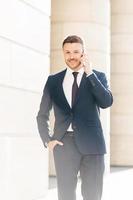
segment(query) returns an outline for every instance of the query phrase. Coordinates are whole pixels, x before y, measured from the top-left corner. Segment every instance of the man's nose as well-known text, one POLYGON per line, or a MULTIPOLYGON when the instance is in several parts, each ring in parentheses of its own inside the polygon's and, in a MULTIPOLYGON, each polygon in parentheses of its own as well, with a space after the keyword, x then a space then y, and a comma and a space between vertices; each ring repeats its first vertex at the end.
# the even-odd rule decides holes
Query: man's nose
POLYGON ((70 54, 70 58, 73 59, 74 57, 74 55, 72 54, 70 54))

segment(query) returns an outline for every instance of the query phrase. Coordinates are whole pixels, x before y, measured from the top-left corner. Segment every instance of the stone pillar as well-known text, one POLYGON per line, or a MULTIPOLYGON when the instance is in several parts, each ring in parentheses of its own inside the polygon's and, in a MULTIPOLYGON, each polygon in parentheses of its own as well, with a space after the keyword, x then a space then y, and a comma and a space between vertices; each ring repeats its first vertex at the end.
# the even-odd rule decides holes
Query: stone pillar
POLYGON ((133 140, 133 24, 132 26, 133 20, 133 2, 130 0, 125 1, 123 0, 112 0, 112 56, 111 60, 112 64, 111 63, 112 68, 111 73, 111 82, 112 88, 114 95, 114 104, 111 111, 111 165, 133 166, 133 150, 132 146, 133 140))
MULTIPOLYGON (((78 0, 52 0, 52 24, 51 29, 52 27, 51 34, 51 72, 54 73, 61 70, 65 68, 65 64, 63 59, 62 50, 62 42, 66 36, 74 34, 81 36, 84 40, 86 49, 90 59, 93 63, 94 68, 98 70, 104 71, 107 75, 109 80, 110 74, 110 0, 103 1, 95 0, 91 1, 85 0, 84 1, 78 0)), ((108 151, 108 167, 109 165, 109 109, 102 112, 102 118, 104 130, 108 151)), ((51 175, 54 172, 50 171, 51 175)))
POLYGON ((50 0, 41 1, 27 0, 7 0, 3 1, 0 1, 0 200, 38 200, 44 197, 48 189, 48 152, 44 148, 38 133, 36 122, 36 116, 38 111, 44 85, 46 79, 49 74, 50 24, 50 0))

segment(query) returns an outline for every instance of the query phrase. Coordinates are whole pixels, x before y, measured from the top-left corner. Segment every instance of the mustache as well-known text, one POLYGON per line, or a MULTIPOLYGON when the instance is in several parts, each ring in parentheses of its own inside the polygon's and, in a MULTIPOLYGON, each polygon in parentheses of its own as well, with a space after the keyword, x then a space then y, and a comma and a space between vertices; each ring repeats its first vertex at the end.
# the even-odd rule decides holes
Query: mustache
POLYGON ((69 59, 69 61, 76 61, 78 59, 69 59))

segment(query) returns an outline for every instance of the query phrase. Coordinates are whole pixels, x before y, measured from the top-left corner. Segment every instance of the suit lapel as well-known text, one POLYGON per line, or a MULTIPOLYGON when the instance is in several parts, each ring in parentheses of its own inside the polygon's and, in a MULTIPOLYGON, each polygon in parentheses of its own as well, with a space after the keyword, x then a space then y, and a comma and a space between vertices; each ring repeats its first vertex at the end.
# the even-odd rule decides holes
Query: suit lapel
POLYGON ((58 94, 60 97, 60 98, 64 104, 68 109, 72 109, 71 108, 66 98, 63 88, 63 83, 64 77, 66 73, 66 70, 65 70, 60 74, 58 82, 58 86, 57 90, 58 94))

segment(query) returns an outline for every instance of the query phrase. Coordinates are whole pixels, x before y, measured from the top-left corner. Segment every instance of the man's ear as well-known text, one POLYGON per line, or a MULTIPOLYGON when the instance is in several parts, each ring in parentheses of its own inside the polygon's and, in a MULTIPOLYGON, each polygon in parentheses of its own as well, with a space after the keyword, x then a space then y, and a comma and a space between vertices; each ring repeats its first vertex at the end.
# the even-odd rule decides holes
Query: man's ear
POLYGON ((85 54, 84 52, 84 50, 81 55, 82 58, 85 54))

